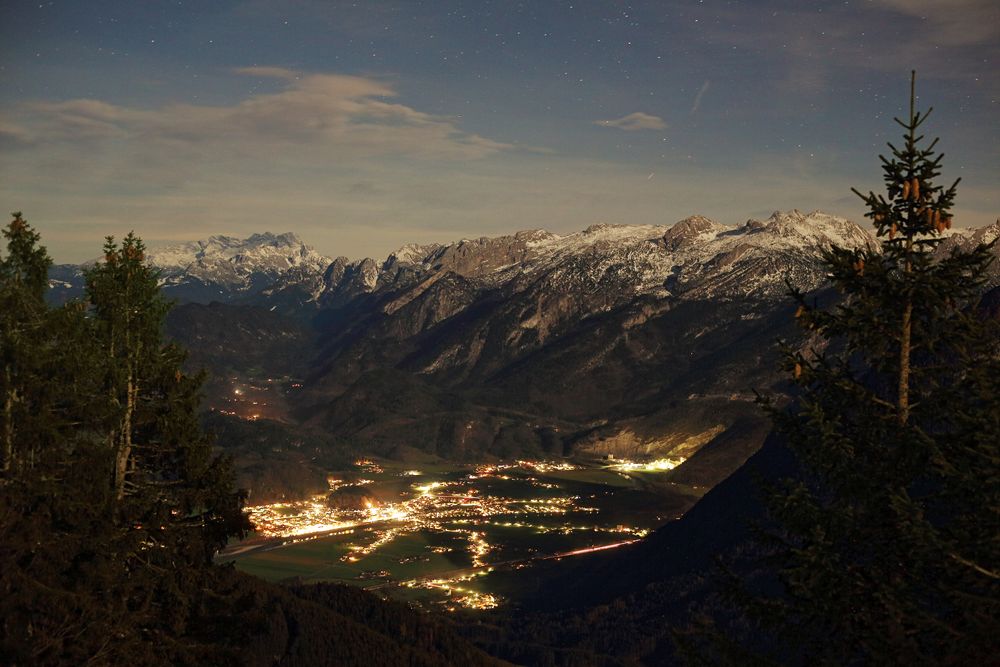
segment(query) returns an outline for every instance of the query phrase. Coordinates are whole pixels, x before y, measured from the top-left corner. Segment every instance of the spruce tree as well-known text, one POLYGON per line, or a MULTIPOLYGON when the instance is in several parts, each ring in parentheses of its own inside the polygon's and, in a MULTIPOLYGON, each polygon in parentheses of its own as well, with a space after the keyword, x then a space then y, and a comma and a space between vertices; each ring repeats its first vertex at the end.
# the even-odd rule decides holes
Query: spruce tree
POLYGON ((3 234, 7 242, 7 253, 0 261, 0 350, 2 405, 0 416, 0 475, 14 475, 23 466, 30 466, 37 453, 37 439, 33 441, 25 435, 35 430, 38 411, 31 403, 33 390, 40 382, 39 372, 42 364, 40 339, 45 333, 47 313, 44 297, 50 260, 44 247, 38 246, 39 236, 17 211, 3 234))
POLYGON ((0 332, 5 373, 1 389, 11 400, 3 419, 5 469, 0 475, 0 652, 6 664, 169 664, 197 649, 186 640, 201 602, 216 580, 210 558, 231 536, 243 534, 249 527, 228 461, 215 456, 198 420, 202 375, 184 372, 184 350, 163 340, 162 326, 169 304, 160 296, 156 272, 145 262, 142 241, 130 234, 119 246, 108 238, 104 259, 86 273, 89 303, 75 302, 50 310, 44 300, 49 261, 36 233, 17 215, 6 232, 9 250, 0 263, 0 332))
POLYGON ((785 363, 799 393, 793 409, 769 408, 778 431, 784 434, 803 471, 798 479, 786 480, 770 499, 783 595, 756 601, 773 623, 779 660, 813 664, 971 664, 995 657, 1000 617, 1000 361, 996 328, 977 308, 992 255, 986 245, 967 252, 935 253, 951 223, 957 183, 940 185, 942 155, 919 133, 930 112, 918 113, 911 80, 910 116, 896 120, 905 130, 903 143, 881 158, 886 192, 861 194, 877 235, 879 246, 854 250, 832 247, 823 257, 839 296, 836 305, 824 308, 794 289, 799 323, 819 343, 806 348, 785 347, 785 363))
POLYGON ((108 403, 108 446, 114 457, 110 480, 116 500, 120 502, 135 485, 131 478, 136 470, 133 443, 140 392, 148 380, 158 352, 162 323, 169 306, 160 294, 156 281, 156 273, 145 264, 143 243, 130 233, 119 248, 112 237, 106 238, 103 260, 86 273, 87 294, 92 304, 104 355, 109 362, 105 365, 108 403))
POLYGON ((141 559, 166 548, 172 559, 184 554, 190 562, 204 562, 233 535, 243 535, 250 525, 242 513, 242 497, 232 490, 233 480, 228 461, 211 455, 211 444, 197 420, 203 375, 189 375, 181 369, 186 355, 178 346, 163 341, 163 323, 171 304, 160 293, 157 271, 146 262, 144 243, 130 232, 119 246, 108 236, 104 248, 104 259, 86 273, 87 295, 92 305, 99 356, 107 361, 103 368, 104 411, 101 418, 112 465, 107 478, 117 520, 132 529, 132 544, 143 545, 141 559))

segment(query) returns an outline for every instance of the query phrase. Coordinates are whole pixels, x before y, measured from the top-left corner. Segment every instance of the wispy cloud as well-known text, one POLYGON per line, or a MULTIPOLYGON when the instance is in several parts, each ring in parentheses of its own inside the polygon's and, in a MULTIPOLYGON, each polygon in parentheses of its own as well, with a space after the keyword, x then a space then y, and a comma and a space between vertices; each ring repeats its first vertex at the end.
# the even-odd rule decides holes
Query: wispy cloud
POLYGON ((187 160, 194 153, 210 153, 212 157, 270 158, 283 151, 295 151, 299 157, 320 156, 339 158, 401 155, 429 159, 476 159, 510 148, 507 144, 461 130, 451 119, 422 112, 409 106, 388 101, 397 94, 389 84, 370 78, 330 74, 305 74, 277 67, 255 67, 236 70, 237 75, 263 77, 282 81, 282 90, 252 96, 230 106, 173 104, 151 109, 138 109, 91 99, 26 103, 0 122, 3 136, 23 144, 54 144, 115 143, 117 149, 130 148, 167 160, 173 155, 187 160))
POLYGON ((653 130, 665 129, 667 125, 660 117, 642 112, 635 112, 616 119, 595 121, 595 124, 608 127, 612 127, 628 131, 653 130))
POLYGON ((728 7, 723 10, 703 8, 701 16, 712 19, 709 43, 731 45, 762 56, 768 64, 768 76, 786 90, 811 95, 827 90, 831 80, 861 73, 866 76, 876 73, 905 73, 914 68, 923 76, 946 80, 963 80, 979 74, 988 85, 995 87, 998 80, 992 73, 1000 47, 1000 3, 993 0, 869 0, 863 3, 836 3, 818 9, 814 3, 775 2, 772 11, 761 11, 750 5, 728 7), (771 48, 761 50, 761 44, 769 44, 771 48))
POLYGON ((945 2, 938 0, 874 0, 874 5, 925 23, 928 33, 933 35, 935 44, 947 46, 965 46, 991 43, 1000 37, 1000 5, 994 0, 949 0, 945 2))
POLYGON ((296 71, 281 67, 267 66, 253 66, 236 68, 233 71, 238 74, 253 76, 291 80, 300 78, 300 74, 296 71))

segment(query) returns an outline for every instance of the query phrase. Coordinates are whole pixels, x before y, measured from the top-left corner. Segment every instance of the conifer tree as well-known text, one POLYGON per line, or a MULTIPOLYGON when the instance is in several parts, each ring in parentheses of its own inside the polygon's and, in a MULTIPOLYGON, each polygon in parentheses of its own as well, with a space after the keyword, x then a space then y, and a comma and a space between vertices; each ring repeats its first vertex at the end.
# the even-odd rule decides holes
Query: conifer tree
POLYGON ((190 376, 181 369, 186 354, 177 346, 162 341, 163 322, 171 304, 159 293, 158 272, 145 261, 145 246, 132 232, 118 246, 110 236, 106 240, 103 260, 86 273, 88 296, 92 305, 100 358, 106 359, 102 375, 106 401, 102 419, 112 463, 108 481, 119 521, 133 527, 133 543, 168 548, 172 558, 183 552, 193 562, 204 562, 233 535, 242 534, 250 527, 242 513, 242 498, 232 491, 232 474, 227 461, 211 456, 211 445, 197 418, 203 375, 190 376))
POLYGON ((105 365, 109 415, 108 444, 115 460, 110 478, 116 500, 123 501, 127 488, 135 488, 130 478, 135 470, 133 443, 140 392, 148 379, 159 347, 162 323, 169 306, 159 292, 155 273, 144 261, 144 244, 130 232, 119 249, 112 237, 107 237, 104 249, 104 260, 86 273, 87 293, 93 307, 104 354, 109 362, 105 365))
POLYGON ((228 461, 215 457, 198 420, 202 375, 183 371, 184 351, 162 339, 162 324, 169 305, 160 295, 155 271, 144 262, 142 241, 130 234, 119 246, 108 238, 104 259, 86 274, 90 305, 78 301, 52 310, 44 302, 49 260, 35 232, 17 215, 7 231, 9 252, 0 262, 0 338, 5 372, 0 389, 12 399, 3 419, 5 469, 0 475, 0 654, 5 664, 168 664, 191 648, 177 639, 191 632, 190 619, 215 578, 210 559, 230 536, 243 534, 249 527, 228 461))
POLYGON ((19 461, 29 462, 34 457, 36 448, 27 438, 16 437, 30 430, 29 424, 37 414, 30 404, 30 384, 38 379, 40 345, 39 338, 44 331, 47 309, 44 300, 48 270, 51 263, 45 248, 37 245, 40 237, 23 218, 21 212, 16 212, 3 234, 7 242, 7 255, 0 260, 0 354, 3 372, 0 382, 2 393, 2 412, 0 416, 0 474, 16 473, 19 461))
POLYGON ((951 224, 957 181, 946 187, 939 183, 942 158, 919 132, 929 113, 916 112, 913 83, 908 119, 895 119, 905 130, 903 144, 881 158, 886 192, 862 194, 879 241, 878 247, 851 250, 833 247, 823 257, 839 296, 838 304, 824 309, 793 289, 799 323, 822 343, 805 350, 785 347, 785 365, 800 392, 794 409, 769 408, 777 430, 785 435, 801 466, 802 476, 784 483, 770 499, 783 595, 758 601, 777 630, 778 660, 811 664, 972 664, 995 656, 1000 616, 1000 363, 997 330, 977 308, 992 253, 982 245, 969 252, 934 253, 951 224))

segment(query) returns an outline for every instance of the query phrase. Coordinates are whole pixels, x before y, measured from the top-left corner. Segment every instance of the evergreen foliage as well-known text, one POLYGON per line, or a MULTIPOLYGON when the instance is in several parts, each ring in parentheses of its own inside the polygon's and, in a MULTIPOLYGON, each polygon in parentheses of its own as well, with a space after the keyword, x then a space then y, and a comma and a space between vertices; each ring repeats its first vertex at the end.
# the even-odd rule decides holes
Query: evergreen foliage
POLYGON ((785 364, 800 394, 793 409, 769 408, 775 425, 799 460, 803 474, 771 490, 770 511, 779 529, 769 534, 784 594, 758 597, 750 605, 776 643, 775 660, 811 664, 975 664, 996 656, 1000 614, 1000 360, 995 322, 986 321, 977 308, 990 255, 988 246, 937 258, 933 251, 950 225, 957 181, 946 188, 938 183, 942 158, 918 131, 929 114, 915 112, 911 89, 911 105, 902 146, 882 158, 886 193, 862 194, 879 239, 879 246, 856 251, 832 248, 823 256, 840 298, 836 306, 824 310, 793 289, 799 307, 796 316, 813 341, 805 349, 785 348, 785 364))
POLYGON ((155 274, 143 262, 141 241, 130 234, 119 248, 109 238, 104 259, 88 273, 88 304, 76 302, 51 311, 43 302, 50 260, 35 231, 17 213, 5 232, 8 250, 0 266, 0 296, 3 300, 3 473, 0 479, 0 589, 3 621, 0 650, 14 664, 113 662, 127 657, 151 660, 183 626, 191 598, 215 553, 231 535, 243 535, 249 526, 227 462, 212 456, 211 445, 196 420, 201 379, 182 373, 183 351, 162 341, 162 321, 168 306, 159 295, 155 274))
POLYGON ((16 472, 24 461, 29 462, 36 458, 38 445, 18 436, 25 430, 36 430, 40 425, 37 421, 40 412, 34 403, 41 399, 35 392, 44 362, 38 342, 45 332, 47 323, 47 310, 44 299, 48 268, 51 264, 44 247, 37 246, 39 236, 18 211, 3 235, 7 241, 8 253, 0 262, 0 361, 3 367, 3 399, 0 453, 0 470, 5 474, 16 472))
POLYGON ((157 272, 144 263, 144 245, 131 233, 117 247, 110 237, 104 246, 105 260, 87 272, 87 294, 92 305, 98 357, 109 360, 102 368, 99 394, 106 397, 100 415, 113 463, 109 480, 118 516, 147 529, 143 538, 192 561, 207 562, 231 535, 242 535, 250 526, 241 513, 242 499, 231 491, 232 477, 228 461, 211 456, 211 445, 198 422, 199 391, 205 377, 186 375, 181 369, 186 355, 177 345, 162 342, 163 323, 170 305, 159 292, 157 272))

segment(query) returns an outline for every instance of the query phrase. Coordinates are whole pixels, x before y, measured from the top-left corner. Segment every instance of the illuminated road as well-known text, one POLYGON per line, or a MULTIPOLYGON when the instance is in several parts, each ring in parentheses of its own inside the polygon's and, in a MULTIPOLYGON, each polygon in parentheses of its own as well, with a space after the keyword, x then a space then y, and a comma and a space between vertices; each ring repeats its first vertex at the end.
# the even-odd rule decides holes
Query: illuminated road
POLYGON ((364 587, 364 590, 372 591, 390 587, 413 586, 440 580, 455 581, 500 569, 509 568, 549 560, 554 560, 608 550, 636 543, 640 539, 633 539, 615 543, 577 549, 571 551, 534 556, 528 558, 508 560, 475 567, 458 569, 425 576, 405 581, 388 581, 373 585, 364 587))

